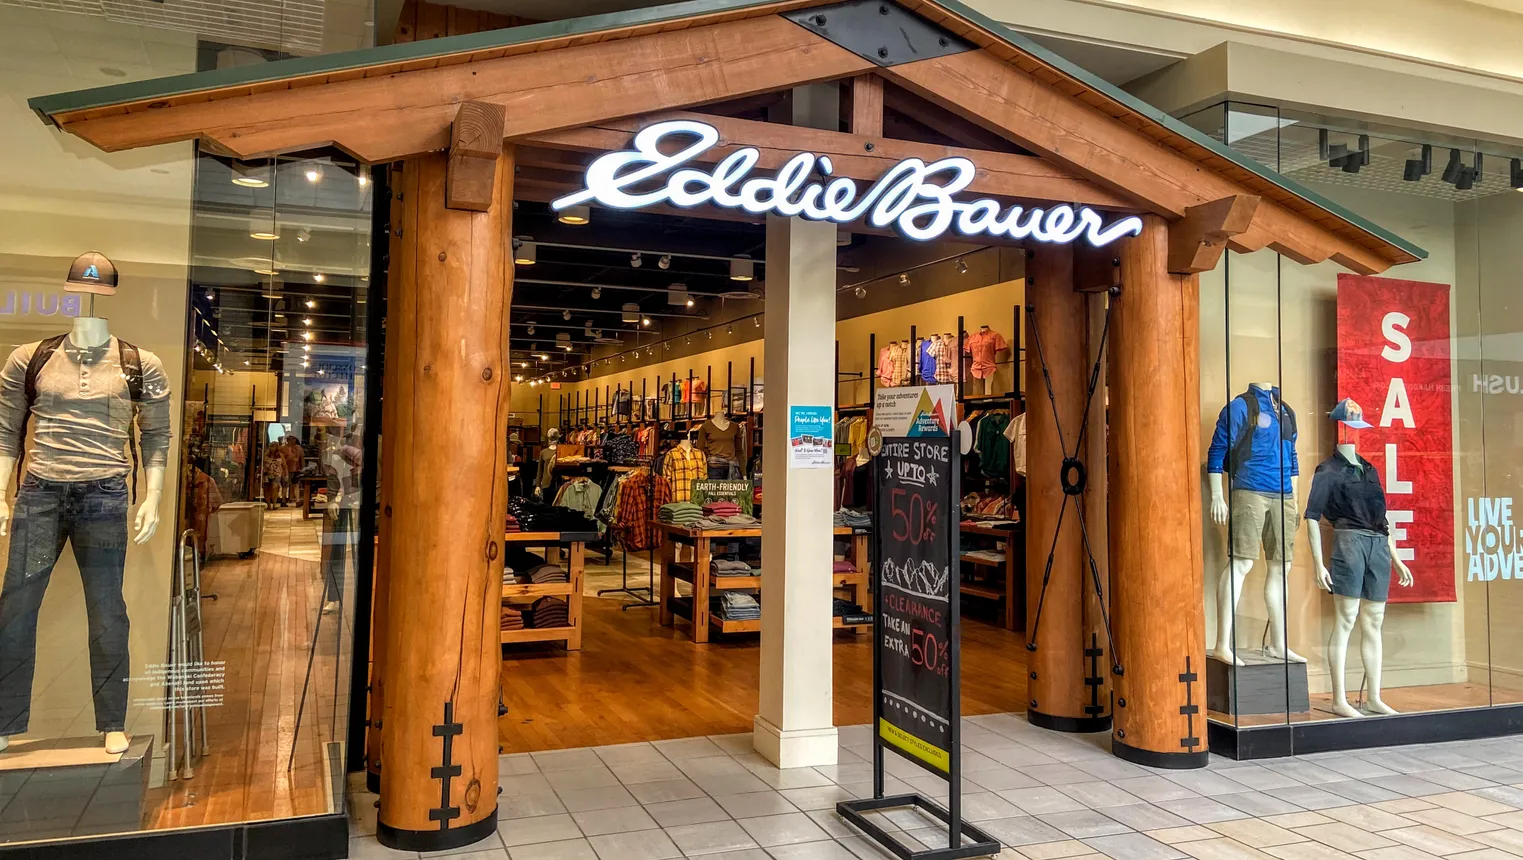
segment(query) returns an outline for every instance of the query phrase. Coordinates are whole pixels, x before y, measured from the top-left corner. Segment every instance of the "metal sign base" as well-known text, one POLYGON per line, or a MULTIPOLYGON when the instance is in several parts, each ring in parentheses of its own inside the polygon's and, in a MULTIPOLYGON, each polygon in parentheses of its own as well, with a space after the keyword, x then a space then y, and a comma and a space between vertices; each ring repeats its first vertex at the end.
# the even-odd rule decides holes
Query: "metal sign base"
POLYGON ((959 834, 973 840, 960 846, 915 851, 905 846, 867 818, 864 813, 886 809, 914 806, 926 811, 947 825, 949 841, 953 828, 948 811, 918 793, 845 801, 837 803, 837 812, 850 823, 901 860, 957 860, 998 854, 1002 850, 999 842, 968 822, 959 822, 959 834))

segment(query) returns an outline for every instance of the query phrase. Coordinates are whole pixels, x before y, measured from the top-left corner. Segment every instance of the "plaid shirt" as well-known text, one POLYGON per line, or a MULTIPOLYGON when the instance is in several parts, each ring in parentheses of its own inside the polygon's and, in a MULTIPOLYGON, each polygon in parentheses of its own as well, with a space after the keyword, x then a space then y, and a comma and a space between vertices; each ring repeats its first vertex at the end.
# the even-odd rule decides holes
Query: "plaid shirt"
POLYGON ((664 478, 641 469, 630 475, 620 487, 614 519, 614 532, 624 549, 637 551, 651 548, 658 543, 651 523, 653 512, 671 501, 671 484, 664 478))
POLYGON ((951 383, 956 381, 956 338, 950 335, 934 336, 932 350, 935 361, 935 381, 939 383, 951 383))
POLYGON ((689 501, 691 497, 691 485, 693 480, 707 478, 707 458, 704 452, 695 448, 686 452, 680 445, 665 454, 661 474, 672 483, 672 501, 689 501))

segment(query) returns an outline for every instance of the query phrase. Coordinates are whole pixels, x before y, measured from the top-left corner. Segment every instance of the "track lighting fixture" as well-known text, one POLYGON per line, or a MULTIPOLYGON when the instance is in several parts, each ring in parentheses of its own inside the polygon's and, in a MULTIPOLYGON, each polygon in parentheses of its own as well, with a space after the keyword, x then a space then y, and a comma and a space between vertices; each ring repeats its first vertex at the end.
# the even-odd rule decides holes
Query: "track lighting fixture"
POLYGON ((658 268, 665 270, 670 268, 672 261, 671 255, 667 254, 661 256, 658 260, 658 268))
POLYGON ((621 308, 621 322, 626 323, 634 323, 640 320, 639 306, 635 303, 624 303, 621 308))
POLYGON ((594 287, 591 291, 591 297, 594 299, 600 299, 602 292, 602 287, 594 287))
POLYGON ((748 282, 754 280, 754 261, 747 255, 739 255, 730 261, 730 279, 734 281, 748 282))
POLYGON ((954 268, 958 274, 966 274, 968 271, 968 266, 963 258, 959 258, 955 261, 954 268))
POLYGON ((317 302, 311 299, 307 299, 305 303, 305 307, 310 310, 317 308, 317 302))
POLYGON ((235 161, 232 164, 232 183, 241 187, 256 188, 264 188, 269 186, 269 167, 265 164, 251 164, 235 161))
POLYGON ((864 286, 858 285, 854 290, 854 294, 856 298, 861 299, 865 298, 867 295, 867 291, 864 286))
POLYGON ((691 345, 692 341, 691 337, 686 337, 683 342, 687 345, 691 345))
POLYGON ((526 327, 527 334, 531 335, 535 335, 535 326, 531 323, 526 327))
POLYGON ((563 320, 568 321, 572 318, 572 313, 569 309, 565 309, 562 314, 563 320))
POLYGON ((910 278, 909 273, 905 272, 898 275, 898 283, 902 286, 907 286, 910 282, 910 278))
POLYGON ((630 259, 630 264, 632 268, 640 268, 643 264, 643 257, 641 253, 637 252, 631 254, 630 259))
POLYGON ((1431 173, 1432 167, 1432 146, 1424 143, 1421 147, 1421 154, 1419 158, 1408 159, 1405 164, 1403 175, 1404 181, 1414 182, 1431 173))
POLYGON ((323 177, 323 171, 321 165, 313 163, 307 166, 304 171, 304 176, 309 183, 315 184, 321 181, 323 177))
POLYGON ((651 319, 647 316, 642 316, 640 322, 643 327, 649 327, 651 324, 651 319))
POLYGON ((310 241, 311 237, 311 230, 305 227, 302 227, 297 230, 296 236, 298 243, 306 243, 310 241))
MULTIPOLYGON (((1370 155, 1369 150, 1370 144, 1368 135, 1358 135, 1356 149, 1351 151, 1346 144, 1331 144, 1326 147, 1326 155, 1329 167, 1341 169, 1345 173, 1357 174, 1361 168, 1369 163, 1370 155)), ((1319 135, 1319 148, 1323 139, 1324 129, 1319 135)))
POLYGON ((1460 150, 1451 148, 1448 161, 1441 175, 1442 181, 1451 184, 1455 184, 1458 180, 1464 168, 1460 160, 1460 150))
POLYGON ((1468 167, 1462 167, 1459 176, 1454 185, 1455 189, 1459 191, 1470 191, 1474 186, 1478 173, 1474 168, 1468 167))
POLYGON ((560 212, 558 219, 561 223, 578 226, 590 223, 590 207, 582 205, 568 207, 560 212))
POLYGON ((727 325, 726 332, 729 336, 734 334, 733 325, 727 325))
POLYGON ((690 297, 686 299, 685 306, 688 308, 694 308, 695 304, 694 300, 690 297))
POLYGON ((325 274, 320 272, 313 275, 313 282, 320 284, 325 282, 326 278, 325 274))
POLYGON ((711 340, 713 338, 713 334, 712 330, 707 330, 705 333, 707 339, 711 340))
POLYGON ((279 239, 279 231, 275 224, 275 213, 271 210, 266 209, 253 211, 250 220, 250 237, 258 240, 273 241, 279 239))
POLYGON ((533 265, 537 263, 537 243, 525 237, 518 237, 513 240, 514 248, 514 263, 520 265, 533 265))

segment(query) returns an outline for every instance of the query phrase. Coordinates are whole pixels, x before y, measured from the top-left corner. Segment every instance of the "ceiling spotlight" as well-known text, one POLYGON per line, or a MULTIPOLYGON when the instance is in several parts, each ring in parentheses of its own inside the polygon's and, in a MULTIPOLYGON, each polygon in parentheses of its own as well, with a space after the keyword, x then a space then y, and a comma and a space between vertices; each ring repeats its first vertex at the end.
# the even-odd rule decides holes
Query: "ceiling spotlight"
POLYGON ((733 335, 734 331, 733 330, 733 325, 727 325, 726 332, 729 335, 733 335))
POLYGON ((314 184, 320 182, 323 176, 323 171, 321 166, 315 163, 308 165, 304 171, 304 175, 307 181, 314 184))
POLYGON ((907 286, 910 282, 910 277, 908 273, 900 273, 898 277, 898 283, 902 286, 907 286))
POLYGON ((531 323, 526 327, 527 334, 531 335, 535 334, 535 326, 531 323))
POLYGON ((954 267, 958 274, 966 274, 968 271, 968 265, 962 258, 958 258, 955 262, 954 267))
POLYGON ((686 307, 691 308, 695 306, 694 300, 690 297, 686 300, 685 305, 686 307))
POLYGON ((537 242, 527 240, 515 239, 514 263, 520 265, 534 265, 537 261, 537 242))
POLYGON ((624 303, 621 308, 621 322, 626 323, 634 323, 640 320, 639 306, 635 303, 624 303))
POLYGON ((854 294, 856 298, 861 299, 865 298, 867 295, 867 291, 864 286, 858 285, 854 290, 854 294))
POLYGON ((540 353, 535 356, 541 361, 548 361, 550 357, 548 354, 540 353))
POLYGON ((313 322, 311 318, 304 318, 302 323, 306 326, 311 326, 313 322))
POLYGON ((747 282, 754 280, 754 261, 747 255, 739 255, 730 261, 730 280, 747 282))
POLYGON ((1462 171, 1464 170, 1460 160, 1461 157, 1458 149, 1451 149, 1446 166, 1441 175, 1441 180, 1447 183, 1454 184, 1459 180, 1462 171))
POLYGON ((305 307, 310 310, 311 309, 315 309, 317 306, 317 302, 311 299, 307 299, 305 303, 305 307))
POLYGON ((254 188, 264 188, 269 186, 269 176, 268 166, 263 164, 249 164, 235 160, 232 164, 232 183, 243 187, 254 188))
POLYGON ((1455 189, 1459 191, 1468 191, 1473 188, 1478 175, 1476 169, 1469 167, 1462 167, 1459 175, 1454 184, 1455 189))
POLYGON ((305 360, 302 363, 302 368, 306 368, 310 367, 310 362, 305 360))
POLYGON ((311 230, 305 227, 302 227, 297 230, 296 237, 298 242, 303 244, 311 240, 311 230))
POLYGON ((563 320, 569 321, 572 317, 572 313, 569 309, 565 309, 562 314, 563 320))
POLYGON ((669 269, 671 265, 672 259, 671 255, 667 254, 661 256, 658 260, 658 267, 663 270, 669 269))
POLYGON ((319 283, 324 283, 326 279, 325 274, 321 273, 315 273, 313 277, 314 282, 319 283))
POLYGON ((519 365, 522 368, 527 368, 529 367, 529 363, 527 362, 520 362, 519 365))
POLYGON ((594 299, 600 299, 602 292, 602 287, 594 287, 591 291, 591 297, 594 299))
POLYGON ((651 326, 651 319, 647 316, 642 316, 640 320, 642 326, 647 327, 651 326))
MULTIPOLYGON (((214 300, 216 296, 214 290, 208 289, 205 297, 209 300, 214 300)), ((1514 163, 1516 164, 1516 159, 1514 163)))
POLYGON ((302 347, 302 351, 305 353, 309 353, 311 349, 310 345, 303 344, 302 347))
POLYGON ((760 317, 753 317, 753 321, 754 327, 761 327, 761 321, 760 317))
POLYGON ((258 240, 273 241, 279 239, 279 233, 275 223, 275 218, 273 210, 256 210, 250 217, 250 237, 258 240))
POLYGON ((706 339, 713 339, 713 334, 712 330, 705 331, 706 339))
POLYGON ((641 253, 636 252, 631 254, 630 259, 630 264, 632 268, 640 268, 643 264, 643 257, 641 253))
POLYGON ((686 337, 683 342, 687 345, 691 345, 692 341, 691 337, 686 337))
POLYGON ((312 332, 303 332, 302 336, 304 340, 309 341, 313 340, 314 336, 312 332))
POLYGON ((1431 173, 1433 153, 1432 146, 1424 143, 1421 147, 1420 157, 1406 160, 1403 173, 1403 181, 1414 182, 1431 173))
POLYGON ((369 181, 368 168, 361 166, 357 169, 357 183, 362 188, 368 186, 369 181))
POLYGON ((590 207, 582 205, 568 207, 560 212, 558 219, 561 223, 572 225, 584 225, 590 223, 590 207))
POLYGON ((520 374, 516 374, 513 378, 515 382, 519 382, 519 383, 523 382, 523 376, 520 374))

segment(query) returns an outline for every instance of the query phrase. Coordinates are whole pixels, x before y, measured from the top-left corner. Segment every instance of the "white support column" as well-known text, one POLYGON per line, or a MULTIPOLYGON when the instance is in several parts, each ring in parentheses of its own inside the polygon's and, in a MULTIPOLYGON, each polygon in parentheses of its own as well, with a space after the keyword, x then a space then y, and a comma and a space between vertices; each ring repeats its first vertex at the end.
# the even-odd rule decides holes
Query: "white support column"
MULTIPOLYGON (((832 469, 789 468, 788 420, 791 406, 830 406, 834 404, 836 225, 770 215, 767 222, 765 324, 766 431, 763 440, 766 498, 763 535, 763 588, 759 712, 754 721, 753 744, 757 752, 783 769, 837 763, 837 733, 833 720, 832 625, 830 571, 833 538, 832 469)), ((795 89, 790 104, 794 124, 835 129, 840 95, 834 85, 795 89)))

